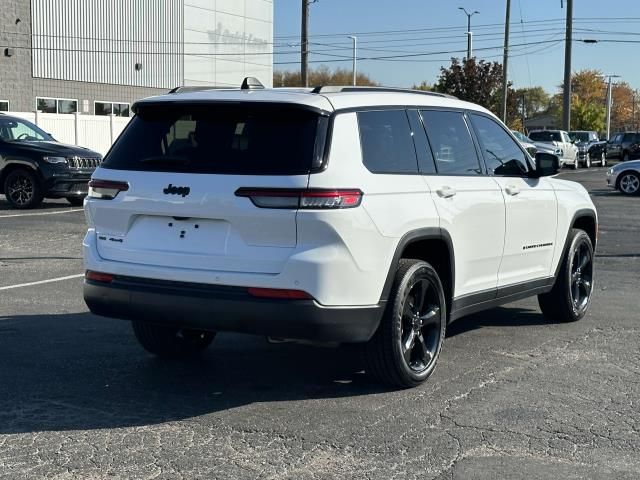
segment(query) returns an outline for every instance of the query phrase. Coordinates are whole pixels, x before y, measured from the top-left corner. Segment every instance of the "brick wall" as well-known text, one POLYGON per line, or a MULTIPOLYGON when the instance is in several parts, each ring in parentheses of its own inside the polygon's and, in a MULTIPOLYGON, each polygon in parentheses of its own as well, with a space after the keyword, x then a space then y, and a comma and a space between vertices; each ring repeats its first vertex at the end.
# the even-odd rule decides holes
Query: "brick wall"
POLYGON ((2 0, 0 10, 0 100, 10 100, 9 109, 17 111, 33 111, 34 98, 32 75, 31 48, 31 27, 30 0, 2 0), (4 55, 6 47, 13 48, 13 54, 10 58, 4 55))

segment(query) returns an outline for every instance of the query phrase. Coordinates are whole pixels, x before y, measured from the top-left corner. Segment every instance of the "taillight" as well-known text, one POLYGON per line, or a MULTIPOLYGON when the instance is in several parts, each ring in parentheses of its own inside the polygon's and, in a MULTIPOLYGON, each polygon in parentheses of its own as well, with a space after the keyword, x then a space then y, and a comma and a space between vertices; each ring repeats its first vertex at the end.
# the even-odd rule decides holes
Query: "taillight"
POLYGON ((359 206, 362 200, 363 192, 358 189, 287 189, 265 188, 240 188, 235 193, 236 196, 249 198, 255 206, 262 208, 298 209, 336 209, 353 208, 359 206))
POLYGON ((87 270, 85 273, 85 279, 88 280, 103 283, 110 283, 114 280, 114 275, 112 274, 87 270))
POLYGON ((110 200, 115 198, 119 192, 129 190, 129 185, 125 182, 94 179, 93 179, 90 180, 88 185, 89 187, 88 196, 92 198, 110 200))
POLYGON ((252 288, 248 288, 248 292, 251 296, 260 298, 281 299, 297 300, 312 299, 313 297, 306 292, 299 290, 282 289, 260 288, 250 287, 252 288))

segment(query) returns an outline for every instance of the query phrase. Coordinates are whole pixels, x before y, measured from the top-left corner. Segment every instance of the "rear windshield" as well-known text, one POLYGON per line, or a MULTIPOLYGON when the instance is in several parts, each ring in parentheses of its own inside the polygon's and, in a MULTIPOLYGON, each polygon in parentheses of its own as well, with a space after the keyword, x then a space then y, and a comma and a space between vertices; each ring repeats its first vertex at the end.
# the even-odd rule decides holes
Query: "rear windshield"
POLYGON ((535 132, 531 132, 529 135, 529 138, 534 141, 544 142, 561 141, 561 137, 559 132, 545 131, 539 131, 535 132))
POLYGON ((577 140, 580 142, 589 142, 593 139, 595 139, 595 137, 590 133, 592 132, 584 131, 575 131, 573 132, 569 132, 569 136, 573 141, 577 140))
POLYGON ((188 173, 251 175, 290 175, 305 174, 321 166, 328 119, 313 111, 297 108, 270 105, 240 104, 227 105, 213 104, 182 104, 154 104, 141 106, 136 115, 108 154, 102 166, 111 169, 145 171, 159 171, 188 173))

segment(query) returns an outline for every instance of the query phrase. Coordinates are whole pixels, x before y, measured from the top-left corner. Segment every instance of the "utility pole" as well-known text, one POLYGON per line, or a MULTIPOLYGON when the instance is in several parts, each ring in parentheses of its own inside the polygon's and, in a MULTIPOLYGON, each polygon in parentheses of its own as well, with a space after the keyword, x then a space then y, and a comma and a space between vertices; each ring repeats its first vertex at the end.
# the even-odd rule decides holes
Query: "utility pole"
POLYGON ((632 96, 632 127, 634 131, 637 131, 636 118, 636 102, 637 90, 634 90, 632 96))
POLYGON ((502 104, 502 119, 505 124, 507 123, 507 104, 508 82, 508 54, 509 44, 510 10, 511 0, 507 0, 506 5, 505 30, 504 41, 503 69, 502 104))
POLYGON ((458 9, 463 11, 467 16, 468 21, 467 24, 467 41, 468 39, 467 46, 467 60, 472 59, 472 42, 471 21, 471 17, 475 14, 479 14, 479 11, 475 11, 471 13, 467 12, 465 8, 459 6, 458 9))
POLYGON ((521 100, 522 105, 521 112, 521 116, 523 133, 527 134, 526 133, 525 122, 526 118, 525 105, 525 93, 522 93, 521 100))
POLYGON ((612 78, 619 78, 619 75, 604 75, 604 77, 608 77, 606 97, 606 139, 609 140, 610 136, 611 113, 612 101, 612 78))
POLYGON ((353 43, 353 53, 352 68, 353 78, 352 83, 355 87, 357 83, 357 37, 355 36, 349 36, 348 38, 352 39, 353 43))
POLYGON ((566 32, 565 45, 565 60, 564 75, 563 98, 563 119, 562 126, 563 130, 570 131, 571 101, 571 72, 572 38, 572 26, 573 4, 573 0, 567 0, 566 32))
POLYGON ((301 83, 303 87, 308 87, 308 31, 309 9, 309 0, 302 0, 302 12, 301 35, 301 83))

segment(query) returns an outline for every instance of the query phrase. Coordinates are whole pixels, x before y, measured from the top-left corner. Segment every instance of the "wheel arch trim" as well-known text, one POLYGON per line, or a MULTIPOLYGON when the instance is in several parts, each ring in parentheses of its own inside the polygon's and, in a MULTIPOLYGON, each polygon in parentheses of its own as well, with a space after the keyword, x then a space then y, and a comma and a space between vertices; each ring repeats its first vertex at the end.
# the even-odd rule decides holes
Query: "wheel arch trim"
POLYGON ((16 168, 21 167, 28 167, 32 172, 36 174, 37 178, 42 182, 42 177, 41 173, 37 167, 33 162, 23 160, 15 159, 8 159, 6 160, 0 160, 0 191, 4 191, 4 182, 8 174, 16 168))
POLYGON ((398 265, 404 251, 413 243, 426 240, 435 240, 444 242, 448 250, 450 263, 451 293, 451 301, 454 295, 455 279, 455 257, 452 239, 449 232, 439 227, 425 227, 407 232, 400 240, 397 245, 387 274, 380 300, 382 303, 387 301, 392 287, 398 265))
POLYGON ((571 229, 575 228, 576 223, 583 218, 589 218, 594 222, 595 228, 594 237, 595 241, 592 240, 594 253, 596 251, 596 247, 598 234, 598 223, 596 211, 592 209, 583 208, 576 211, 573 216, 566 233, 562 253, 555 268, 555 272, 553 277, 555 281, 558 277, 563 260, 570 245, 570 235, 571 229))

